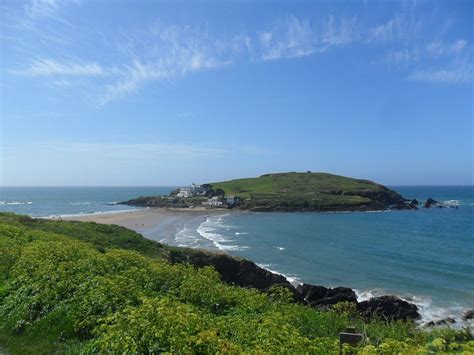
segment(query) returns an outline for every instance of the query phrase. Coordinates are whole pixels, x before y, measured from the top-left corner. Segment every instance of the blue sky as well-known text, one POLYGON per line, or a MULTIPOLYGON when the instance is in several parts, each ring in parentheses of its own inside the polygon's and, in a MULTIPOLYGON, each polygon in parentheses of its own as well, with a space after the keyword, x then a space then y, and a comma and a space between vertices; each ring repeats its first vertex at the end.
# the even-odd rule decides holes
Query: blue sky
POLYGON ((43 0, 17 1, 1 0, 1 127, 1 185, 176 185, 258 175, 269 172, 313 170, 370 179, 386 184, 473 184, 473 6, 471 1, 361 1, 215 2, 43 0))

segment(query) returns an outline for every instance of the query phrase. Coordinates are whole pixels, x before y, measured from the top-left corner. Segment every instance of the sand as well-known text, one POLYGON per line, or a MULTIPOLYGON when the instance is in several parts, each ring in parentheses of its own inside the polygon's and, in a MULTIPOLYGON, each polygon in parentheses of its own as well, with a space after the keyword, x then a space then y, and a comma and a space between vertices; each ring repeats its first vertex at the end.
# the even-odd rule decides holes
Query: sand
POLYGON ((228 209, 211 209, 197 207, 199 208, 187 209, 150 208, 133 211, 125 211, 78 216, 66 216, 61 218, 64 220, 69 220, 90 222, 94 222, 104 224, 113 224, 125 227, 135 231, 153 240, 170 244, 175 244, 175 237, 177 233, 188 225, 198 225, 204 221, 210 216, 229 213, 228 209))

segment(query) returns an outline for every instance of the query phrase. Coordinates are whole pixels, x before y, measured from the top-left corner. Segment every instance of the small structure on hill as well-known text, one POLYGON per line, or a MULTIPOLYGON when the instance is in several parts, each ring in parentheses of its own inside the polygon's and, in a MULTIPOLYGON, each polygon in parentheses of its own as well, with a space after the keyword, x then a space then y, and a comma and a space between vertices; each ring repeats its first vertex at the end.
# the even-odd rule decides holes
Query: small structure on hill
POLYGON ((236 199, 234 195, 229 195, 231 196, 227 196, 226 203, 227 201, 227 207, 229 208, 233 208, 236 204, 236 199))
POLYGON ((223 205, 223 202, 219 200, 219 197, 217 196, 215 196, 210 198, 205 202, 202 203, 205 205, 206 205, 214 207, 218 207, 223 205))
POLYGON ((180 197, 186 198, 191 196, 191 188, 180 188, 178 194, 175 196, 180 197))

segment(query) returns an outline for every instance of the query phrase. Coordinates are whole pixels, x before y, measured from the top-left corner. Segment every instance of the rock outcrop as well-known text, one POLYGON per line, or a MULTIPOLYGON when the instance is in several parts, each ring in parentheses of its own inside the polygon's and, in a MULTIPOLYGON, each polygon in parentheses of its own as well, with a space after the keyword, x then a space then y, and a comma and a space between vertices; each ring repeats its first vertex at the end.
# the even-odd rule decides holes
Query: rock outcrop
POLYGON ((358 303, 357 308, 361 314, 367 318, 374 317, 374 316, 394 320, 418 319, 422 316, 418 313, 418 307, 395 296, 382 296, 380 297, 376 297, 369 300, 358 303))
POLYGON ((420 317, 417 306, 402 300, 394 296, 384 296, 375 298, 362 302, 357 302, 357 295, 353 289, 345 287, 328 288, 304 283, 296 288, 283 276, 269 271, 248 260, 234 257, 226 254, 183 248, 170 248, 168 256, 169 260, 174 263, 188 263, 198 267, 213 266, 224 282, 242 287, 248 287, 257 289, 263 292, 269 292, 272 286, 282 286, 288 289, 293 295, 293 300, 318 309, 326 309, 340 302, 348 302, 355 303, 361 314, 368 318, 375 316, 383 317, 395 320, 404 319, 416 319, 420 317))
POLYGON ((235 257, 222 253, 215 253, 204 251, 182 248, 170 249, 169 258, 171 262, 186 263, 194 265, 198 267, 211 266, 220 274, 221 278, 224 282, 242 287, 250 287, 264 292, 268 292, 272 286, 278 285, 288 288, 293 295, 294 300, 301 303, 304 299, 297 293, 295 287, 283 276, 269 271, 260 267, 253 262, 248 260, 235 257))
POLYGON ((474 309, 473 309, 466 311, 463 317, 463 320, 466 321, 473 319, 474 319, 474 309))
POLYGON ((317 308, 327 308, 328 306, 336 304, 340 302, 357 302, 357 298, 356 293, 352 289, 344 287, 328 288, 321 286, 317 286, 309 284, 302 284, 297 287, 296 291, 302 296, 304 300, 309 306, 317 308))
POLYGON ((426 324, 427 327, 442 326, 453 324, 457 323, 455 322, 457 321, 453 318, 449 317, 448 318, 444 318, 440 320, 436 321, 431 321, 426 324))
POLYGON ((439 202, 431 198, 429 198, 425 201, 424 206, 424 208, 431 208, 433 206, 441 206, 439 202))

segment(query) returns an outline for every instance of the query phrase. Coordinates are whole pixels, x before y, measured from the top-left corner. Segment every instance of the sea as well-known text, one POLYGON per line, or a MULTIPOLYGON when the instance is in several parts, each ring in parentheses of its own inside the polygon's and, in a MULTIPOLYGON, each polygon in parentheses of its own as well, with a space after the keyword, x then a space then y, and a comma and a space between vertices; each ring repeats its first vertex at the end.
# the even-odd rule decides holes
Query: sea
MULTIPOLYGON (((282 274, 295 284, 303 282, 331 287, 344 286, 355 289, 360 300, 384 294, 393 294, 419 305, 423 322, 451 317, 459 320, 467 309, 474 309, 474 186, 390 186, 406 198, 415 198, 422 202, 430 197, 451 207, 400 211, 324 213, 271 213, 227 212, 183 218, 173 231, 165 233, 163 229, 146 229, 139 231, 151 239, 174 245, 218 250, 249 259, 268 270, 282 274)), ((118 202, 141 196, 168 194, 174 187, 0 187, 0 211, 8 211, 39 217, 123 212, 133 210, 130 206, 118 205, 118 202)))

